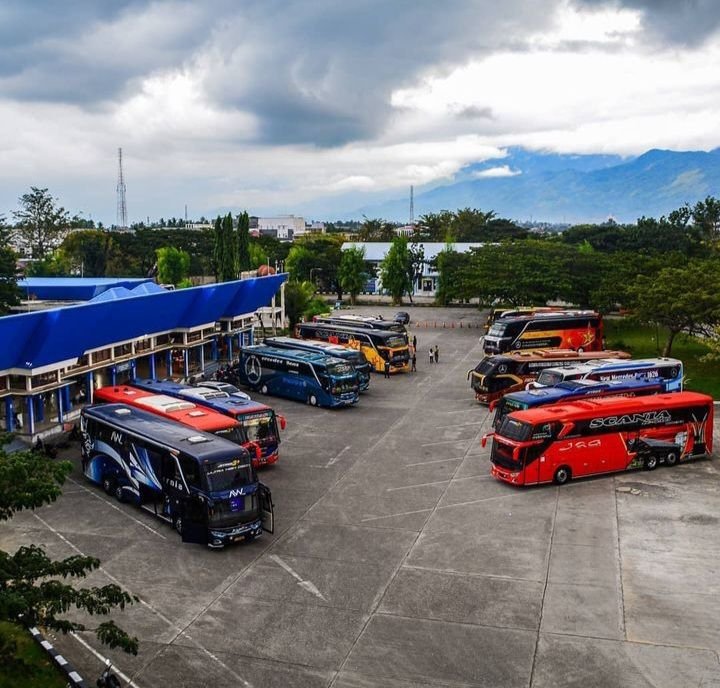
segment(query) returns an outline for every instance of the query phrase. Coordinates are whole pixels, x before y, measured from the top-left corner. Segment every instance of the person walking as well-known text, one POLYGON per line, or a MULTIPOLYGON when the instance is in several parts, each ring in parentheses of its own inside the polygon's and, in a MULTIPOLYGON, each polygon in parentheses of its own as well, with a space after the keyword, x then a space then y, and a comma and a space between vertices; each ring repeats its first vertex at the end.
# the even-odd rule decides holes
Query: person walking
POLYGON ((437 345, 436 344, 434 351, 434 362, 437 364, 439 361, 439 349, 437 345))
POLYGON ((390 364, 388 360, 385 360, 384 365, 384 377, 388 379, 390 378, 390 364))
POLYGON ((414 335, 413 334, 412 343, 413 348, 416 352, 417 348, 417 337, 414 335))
POLYGON ((433 347, 430 347, 429 352, 429 362, 432 363, 433 363, 434 359, 434 351, 433 347))
POLYGON ((416 354, 414 349, 412 354, 411 361, 411 372, 415 372, 417 371, 416 364, 416 354))

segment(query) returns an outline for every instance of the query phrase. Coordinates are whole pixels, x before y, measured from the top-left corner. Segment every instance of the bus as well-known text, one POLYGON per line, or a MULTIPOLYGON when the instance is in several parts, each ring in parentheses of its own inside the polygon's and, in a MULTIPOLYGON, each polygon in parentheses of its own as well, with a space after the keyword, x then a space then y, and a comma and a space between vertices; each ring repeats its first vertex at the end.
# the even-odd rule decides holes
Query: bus
POLYGON ((483 447, 492 436, 491 473, 496 479, 518 485, 549 483, 564 484, 573 478, 643 467, 651 471, 661 463, 670 466, 693 457, 709 455, 712 450, 713 428, 713 398, 692 391, 630 398, 609 398, 589 399, 513 412, 504 418, 497 431, 482 438, 483 447))
POLYGON ((468 371, 467 375, 478 402, 488 404, 506 394, 525 389, 527 383, 534 381, 545 368, 567 366, 595 359, 630 359, 630 354, 621 351, 581 352, 564 349, 546 349, 548 350, 517 351, 499 355, 485 356, 475 368, 468 371))
POLYGON ((239 423, 243 437, 243 445, 251 449, 258 448, 260 456, 253 464, 257 467, 276 463, 279 457, 280 429, 285 429, 287 420, 282 416, 278 416, 272 408, 249 398, 240 398, 215 389, 199 386, 195 387, 171 381, 161 381, 150 379, 134 379, 131 383, 132 387, 145 391, 169 396, 190 401, 231 418, 239 423))
POLYGON ((642 396, 661 393, 665 391, 663 386, 657 379, 635 378, 630 378, 601 382, 585 379, 561 382, 555 386, 532 389, 525 391, 512 392, 490 403, 489 410, 494 413, 491 427, 497 429, 506 415, 512 412, 542 406, 592 397, 617 396, 642 396))
POLYGON ((376 372, 384 372, 385 360, 390 361, 390 373, 409 372, 410 368, 410 356, 407 335, 389 331, 365 329, 318 323, 299 323, 295 329, 295 336, 300 339, 311 339, 346 345, 361 351, 376 372))
POLYGON ((600 359, 566 367, 548 368, 541 372, 536 381, 528 383, 528 388, 551 387, 565 381, 582 379, 593 380, 604 382, 614 380, 641 378, 657 380, 663 387, 663 391, 670 392, 682 391, 684 378, 683 365, 680 360, 672 358, 652 358, 623 361, 600 359))
POLYGON ((600 351, 603 347, 603 327, 601 315, 594 311, 556 311, 554 312, 540 312, 533 315, 503 318, 493 324, 483 339, 483 348, 485 354, 496 354, 514 350, 549 348, 573 349, 579 352, 590 351, 600 351))
POLYGON ((493 308, 489 313, 484 327, 486 334, 492 325, 498 320, 502 318, 524 316, 530 316, 540 312, 550 312, 564 310, 560 307, 536 306, 520 306, 514 307, 504 306, 506 307, 493 308))
POLYGON ((359 381, 359 391, 363 392, 369 389, 371 367, 364 355, 361 351, 350 347, 317 340, 305 340, 281 336, 264 338, 264 344, 278 348, 303 350, 332 356, 344 360, 352 365, 358 373, 359 381))
POLYGON ((349 314, 344 315, 313 316, 313 322, 327 324, 337 325, 355 328, 378 330, 390 331, 402 334, 406 334, 407 330, 404 324, 395 320, 385 320, 381 318, 376 318, 349 314))
MULTIPOLYGON (((107 403, 121 403, 145 410, 167 419, 189 426, 197 431, 210 433, 242 446, 246 444, 240 423, 222 414, 187 400, 179 399, 168 395, 145 391, 128 385, 100 387, 94 393, 95 401, 107 403)), ((260 450, 258 446, 248 445, 255 453, 254 463, 258 465, 260 458, 260 450)))
POLYGON ((231 374, 239 383, 262 393, 285 397, 305 402, 313 406, 337 407, 348 406, 357 403, 359 396, 359 384, 358 375, 352 366, 344 360, 318 353, 296 350, 283 349, 262 345, 256 345, 241 348, 238 362, 231 370, 231 374))
POLYGON ((247 450, 222 438, 187 427, 125 404, 101 404, 83 407, 80 421, 82 470, 85 477, 122 502, 131 502, 174 526, 183 541, 204 544, 216 549, 240 540, 249 541, 267 531, 274 532, 274 507, 270 490, 258 480, 247 450))

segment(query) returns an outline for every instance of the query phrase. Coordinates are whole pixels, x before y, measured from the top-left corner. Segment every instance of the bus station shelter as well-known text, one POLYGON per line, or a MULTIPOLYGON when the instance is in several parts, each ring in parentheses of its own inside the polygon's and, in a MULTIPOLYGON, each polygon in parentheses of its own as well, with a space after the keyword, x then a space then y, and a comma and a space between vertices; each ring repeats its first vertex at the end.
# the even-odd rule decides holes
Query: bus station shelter
POLYGON ((64 288, 71 286, 72 299, 90 298, 80 303, 0 317, 0 427, 35 440, 51 434, 77 418, 83 404, 92 402, 94 388, 135 377, 136 371, 146 376, 184 378, 205 372, 206 368, 233 359, 238 347, 253 343, 257 312, 272 304, 286 279, 285 273, 169 291, 146 280, 121 284, 97 284, 98 280, 87 279, 87 285, 57 283, 54 290, 46 284, 48 298, 61 301, 64 288))

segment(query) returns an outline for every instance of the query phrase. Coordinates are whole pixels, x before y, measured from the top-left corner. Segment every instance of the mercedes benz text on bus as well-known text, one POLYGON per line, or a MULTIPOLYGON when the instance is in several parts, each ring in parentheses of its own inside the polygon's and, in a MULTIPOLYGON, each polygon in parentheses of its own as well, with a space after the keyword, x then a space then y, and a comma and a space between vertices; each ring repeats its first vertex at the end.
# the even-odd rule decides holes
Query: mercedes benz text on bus
POLYGON ((261 345, 241 348, 238 362, 231 371, 239 383, 260 392, 302 401, 314 406, 338 407, 351 405, 357 403, 359 392, 358 374, 350 364, 343 360, 322 354, 296 350, 282 349, 261 345))
POLYGON ((558 366, 567 366, 594 359, 603 358, 630 359, 630 354, 619 351, 586 352, 581 353, 569 350, 551 349, 547 350, 520 351, 484 357, 476 367, 468 372, 468 377, 476 398, 479 402, 488 404, 508 393, 524 389, 527 384, 537 379, 543 369, 558 366))
POLYGON ((242 539, 251 540, 266 530, 272 533, 274 529, 273 503, 269 489, 258 481, 247 450, 226 440, 158 417, 150 413, 122 404, 86 406, 81 412, 82 468, 85 476, 121 501, 131 502, 175 526, 184 542, 197 542, 217 548, 242 539))
POLYGON ((365 357, 362 351, 346 346, 318 340, 308 340, 279 336, 265 338, 264 343, 269 346, 284 349, 294 349, 320 353, 342 359, 351 364, 358 373, 360 393, 369 389, 370 375, 372 368, 365 357))
POLYGON ((243 446, 247 447, 256 458, 252 461, 255 467, 275 463, 279 458, 280 428, 284 428, 286 423, 284 417, 277 417, 275 411, 265 404, 252 400, 248 397, 244 399, 215 389, 191 386, 171 381, 160 381, 149 379, 134 379, 131 386, 147 392, 152 392, 190 401, 231 418, 239 423, 243 436, 243 446))
POLYGON ((690 458, 709 454, 712 450, 713 426, 713 398, 690 391, 630 398, 605 398, 570 402, 511 413, 505 417, 496 432, 483 438, 483 444, 492 436, 491 474, 501 480, 519 485, 553 482, 562 484, 573 478, 642 467, 652 470, 660 463, 670 466, 690 458))
POLYGON ((515 411, 588 398, 612 396, 642 396, 661 393, 665 391, 663 386, 657 379, 631 378, 624 380, 613 380, 606 382, 585 379, 562 382, 555 386, 512 392, 490 403, 490 411, 494 411, 492 426, 496 430, 506 415, 515 411))
POLYGON ((602 349, 603 329, 601 316, 593 311, 565 311, 561 312, 542 312, 529 316, 503 318, 496 321, 483 339, 484 353, 495 354, 515 350, 550 348, 572 349, 578 351, 598 351, 602 349))
POLYGON ((564 381, 584 379, 602 381, 642 378, 657 380, 663 386, 663 391, 670 392, 682 391, 684 375, 682 362, 678 359, 668 358, 652 358, 620 361, 600 359, 566 367, 548 368, 542 371, 536 381, 528 383, 528 388, 534 388, 554 386, 564 381))
POLYGON ((406 372, 410 370, 410 359, 407 335, 390 331, 365 329, 318 323, 299 323, 295 329, 295 336, 302 339, 311 339, 325 341, 337 344, 348 345, 361 351, 376 372, 383 372, 385 361, 390 361, 390 373, 406 372))

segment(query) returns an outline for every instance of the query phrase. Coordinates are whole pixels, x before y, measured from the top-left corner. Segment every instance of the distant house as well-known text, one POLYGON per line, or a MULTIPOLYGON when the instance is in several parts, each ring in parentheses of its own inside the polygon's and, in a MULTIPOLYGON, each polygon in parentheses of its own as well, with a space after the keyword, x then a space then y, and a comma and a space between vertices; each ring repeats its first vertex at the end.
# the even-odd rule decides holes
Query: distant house
MULTIPOLYGON (((442 242, 419 242, 417 246, 423 248, 424 260, 420 273, 416 276, 413 286, 413 295, 435 296, 437 291, 439 274, 433 270, 430 264, 437 256, 441 252, 446 249, 446 244, 442 242)), ((342 246, 343 251, 353 247, 365 248, 365 259, 371 267, 371 273, 365 291, 372 293, 382 293, 383 289, 380 274, 380 265, 392 245, 390 242, 345 242, 342 246)), ((464 253, 473 248, 482 248, 484 243, 473 243, 463 242, 452 244, 453 250, 459 253, 464 253)))
MULTIPOLYGON (((279 240, 286 241, 290 241, 306 233, 306 224, 304 218, 291 215, 283 215, 285 216, 265 217, 257 217, 257 227, 258 231, 261 236, 270 236, 279 240)), ((251 229, 253 229, 253 222, 251 222, 251 229)))

